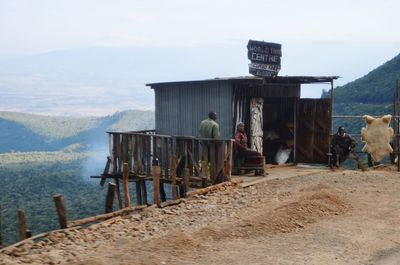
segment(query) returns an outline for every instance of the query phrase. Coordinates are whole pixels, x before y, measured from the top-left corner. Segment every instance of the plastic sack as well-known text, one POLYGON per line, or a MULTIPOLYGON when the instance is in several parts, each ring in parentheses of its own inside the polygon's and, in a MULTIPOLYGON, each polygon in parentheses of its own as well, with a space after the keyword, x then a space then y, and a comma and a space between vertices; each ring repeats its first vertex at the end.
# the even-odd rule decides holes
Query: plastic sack
POLYGON ((280 165, 284 164, 288 161, 291 151, 291 149, 279 148, 275 156, 275 160, 278 165, 280 165))

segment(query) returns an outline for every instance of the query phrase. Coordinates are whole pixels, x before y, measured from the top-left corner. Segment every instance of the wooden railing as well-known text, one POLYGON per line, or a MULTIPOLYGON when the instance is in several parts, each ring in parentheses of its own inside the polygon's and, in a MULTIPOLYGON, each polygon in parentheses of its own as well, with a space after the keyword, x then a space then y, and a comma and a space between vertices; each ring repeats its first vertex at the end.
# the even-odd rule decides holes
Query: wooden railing
POLYGON ((152 165, 156 165, 160 166, 162 179, 171 179, 174 172, 178 177, 182 177, 183 169, 188 168, 190 177, 196 177, 205 178, 207 182, 216 183, 218 176, 223 175, 229 178, 231 174, 232 156, 232 139, 203 139, 192 137, 173 136, 156 134, 152 131, 148 132, 109 132, 110 166, 108 170, 105 174, 121 175, 123 171, 123 163, 126 162, 129 166, 130 173, 136 176, 141 176, 152 177, 152 165))

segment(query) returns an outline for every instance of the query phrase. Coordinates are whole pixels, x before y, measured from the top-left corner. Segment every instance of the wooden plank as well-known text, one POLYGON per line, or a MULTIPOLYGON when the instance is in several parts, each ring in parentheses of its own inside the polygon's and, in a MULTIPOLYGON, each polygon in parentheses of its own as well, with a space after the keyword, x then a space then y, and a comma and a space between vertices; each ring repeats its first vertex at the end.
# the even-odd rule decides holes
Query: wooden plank
POLYGON ((226 143, 226 145, 227 145, 225 158, 224 169, 225 177, 226 175, 229 179, 231 177, 232 167, 232 154, 233 140, 231 140, 226 143))
POLYGON ((46 237, 51 234, 57 233, 59 232, 74 231, 80 229, 82 229, 82 227, 78 226, 76 226, 72 228, 60 229, 51 231, 38 234, 30 238, 28 238, 24 240, 0 249, 0 253, 4 253, 8 251, 9 250, 14 249, 24 244, 29 241, 35 240, 46 237))
POLYGON ((190 184, 190 170, 188 168, 184 168, 183 171, 183 175, 184 187, 184 191, 186 194, 189 190, 190 184))
POLYGON ((172 196, 173 200, 177 200, 178 198, 176 182, 176 175, 177 163, 177 159, 176 155, 173 155, 171 158, 171 171, 172 187, 171 185, 172 192, 172 196))
POLYGON ((73 221, 68 223, 68 227, 80 226, 86 224, 94 222, 103 221, 114 217, 128 214, 133 212, 142 210, 148 207, 144 205, 140 205, 142 206, 138 206, 131 208, 132 207, 122 209, 117 211, 105 214, 95 216, 73 221))
POLYGON ((215 142, 209 142, 209 148, 210 164, 211 168, 210 177, 212 183, 214 183, 215 179, 217 176, 217 156, 216 151, 215 142))
POLYGON ((205 188, 199 189, 192 191, 186 193, 187 197, 204 194, 208 193, 208 192, 216 190, 222 187, 232 185, 236 185, 243 182, 243 180, 233 180, 231 181, 225 182, 210 186, 205 188))
POLYGON ((170 201, 166 201, 161 203, 161 208, 169 207, 170 206, 177 205, 186 201, 186 199, 181 198, 174 200, 170 201))
POLYGON ((113 206, 115 194, 116 186, 114 183, 109 182, 108 184, 108 188, 106 198, 105 209, 105 213, 109 213, 113 211, 113 206))
POLYGON ((254 180, 248 182, 244 182, 239 185, 243 188, 244 188, 258 184, 264 182, 268 180, 269 179, 265 177, 261 177, 259 178, 258 178, 254 180))
POLYGON ((161 202, 160 197, 160 177, 161 171, 160 166, 154 166, 152 167, 153 183, 153 192, 154 204, 159 205, 160 205, 161 202))
POLYGON ((23 209, 19 209, 18 211, 19 229, 19 240, 21 241, 25 239, 26 239, 26 220, 25 211, 23 209))
POLYGON ((112 162, 112 172, 113 174, 117 174, 118 172, 118 165, 117 148, 117 135, 115 134, 111 134, 112 136, 112 152, 111 156, 112 162))
POLYGON ((125 207, 127 208, 131 207, 130 193, 129 190, 129 176, 130 172, 128 163, 123 163, 123 185, 125 200, 125 207))
POLYGON ((63 199, 62 195, 58 194, 57 194, 53 196, 53 200, 54 200, 57 213, 60 227, 61 229, 67 228, 67 217, 66 208, 65 208, 63 199))
POLYGON ((109 169, 111 164, 111 160, 109 156, 108 155, 106 165, 104 170, 103 173, 100 183, 100 186, 104 186, 106 179, 105 175, 109 173, 109 169))
POLYGON ((141 180, 139 180, 135 183, 136 193, 136 203, 137 205, 141 205, 143 204, 142 195, 142 185, 141 180))
POLYGON ((120 191, 119 178, 115 177, 114 179, 116 186, 116 193, 118 201, 119 209, 122 209, 123 208, 122 203, 121 193, 120 191))

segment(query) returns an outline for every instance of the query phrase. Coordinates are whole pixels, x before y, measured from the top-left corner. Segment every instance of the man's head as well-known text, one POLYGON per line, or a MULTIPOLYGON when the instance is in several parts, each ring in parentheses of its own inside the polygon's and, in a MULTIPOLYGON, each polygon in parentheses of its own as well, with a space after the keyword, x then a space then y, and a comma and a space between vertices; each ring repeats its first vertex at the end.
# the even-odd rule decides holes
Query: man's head
POLYGON ((209 118, 215 121, 216 121, 217 117, 217 113, 213 111, 210 111, 208 115, 209 118))
POLYGON ((245 127, 244 123, 240 122, 237 126, 237 131, 242 132, 244 132, 244 127, 245 127))
POLYGON ((337 135, 338 133, 338 135, 343 137, 345 135, 346 131, 344 127, 345 126, 340 126, 338 129, 337 135))

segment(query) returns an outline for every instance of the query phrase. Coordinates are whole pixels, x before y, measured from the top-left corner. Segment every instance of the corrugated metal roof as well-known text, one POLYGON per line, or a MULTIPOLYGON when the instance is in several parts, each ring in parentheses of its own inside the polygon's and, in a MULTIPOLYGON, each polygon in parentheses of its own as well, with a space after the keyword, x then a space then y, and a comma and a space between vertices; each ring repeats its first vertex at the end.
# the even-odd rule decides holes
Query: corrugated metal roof
POLYGON ((154 88, 159 86, 176 84, 210 82, 237 82, 242 83, 240 82, 257 83, 259 82, 264 83, 271 83, 294 84, 302 84, 321 83, 325 83, 330 82, 341 77, 338 76, 279 76, 267 78, 264 78, 252 76, 240 76, 238 77, 218 78, 210 79, 198 80, 176 81, 164 82, 150 83, 145 85, 154 88))

